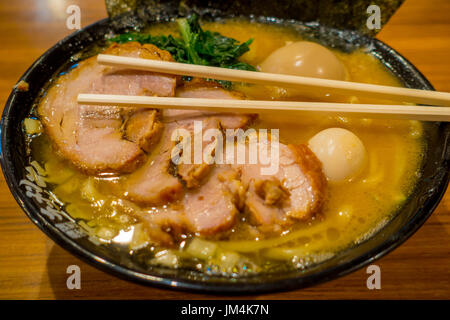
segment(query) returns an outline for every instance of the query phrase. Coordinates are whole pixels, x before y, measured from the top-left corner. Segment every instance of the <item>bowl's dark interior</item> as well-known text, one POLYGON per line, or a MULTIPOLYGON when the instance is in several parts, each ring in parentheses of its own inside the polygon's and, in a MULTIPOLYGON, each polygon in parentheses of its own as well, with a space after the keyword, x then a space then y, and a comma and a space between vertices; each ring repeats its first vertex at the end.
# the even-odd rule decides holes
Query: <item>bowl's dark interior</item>
MULTIPOLYGON (((124 32, 131 24, 140 25, 144 23, 136 16, 126 16, 113 21, 103 20, 80 31, 61 41, 42 56, 21 78, 30 84, 28 92, 14 90, 11 95, 4 110, 1 125, 1 163, 8 184, 14 196, 32 221, 60 245, 98 267, 128 279, 158 285, 208 291, 245 293, 261 291, 282 290, 314 284, 348 273, 372 261, 393 249, 414 233, 433 211, 446 189, 449 175, 449 147, 450 125, 442 123, 426 123, 426 136, 428 147, 423 168, 423 175, 413 195, 395 216, 393 220, 371 238, 357 246, 349 249, 329 260, 305 270, 279 274, 270 274, 241 278, 231 278, 205 275, 197 272, 156 267, 146 270, 126 256, 113 249, 93 244, 78 226, 63 216, 52 215, 47 203, 45 189, 41 193, 43 200, 26 192, 36 190, 20 182, 24 177, 24 167, 28 162, 21 126, 22 120, 28 115, 30 108, 44 85, 74 54, 96 42, 104 39, 105 34, 124 32)), ((432 90, 431 85, 411 64, 389 47, 379 41, 361 36, 354 32, 333 30, 313 24, 295 24, 301 32, 329 45, 348 51, 364 45, 409 87, 432 90)))

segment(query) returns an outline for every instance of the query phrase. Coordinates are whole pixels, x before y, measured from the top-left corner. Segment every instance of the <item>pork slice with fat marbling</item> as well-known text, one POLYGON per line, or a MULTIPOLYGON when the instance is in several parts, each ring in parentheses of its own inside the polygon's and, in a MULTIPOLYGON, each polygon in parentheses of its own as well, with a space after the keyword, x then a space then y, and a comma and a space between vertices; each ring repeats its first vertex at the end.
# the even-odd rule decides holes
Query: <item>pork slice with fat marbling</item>
MULTIPOLYGON (((192 132, 194 121, 202 121, 203 129, 203 133, 210 129, 237 129, 246 127, 255 117, 255 115, 239 114, 229 114, 209 112, 198 110, 189 110, 167 109, 163 111, 163 121, 170 123, 176 122, 181 126, 183 126, 192 132)), ((243 95, 237 92, 223 89, 218 83, 199 79, 195 79, 186 83, 181 87, 177 88, 176 97, 187 98, 227 99, 244 99, 243 95)), ((195 188, 200 186, 202 181, 209 172, 213 165, 204 162, 200 164, 196 164, 191 161, 191 164, 182 164, 177 167, 177 172, 179 176, 188 188, 195 188)), ((211 145, 212 141, 202 141, 203 148, 211 145)), ((193 159, 193 147, 192 149, 192 161, 193 159)), ((202 136, 196 138, 202 139, 202 136)), ((219 142, 223 143, 223 139, 219 142)))
POLYGON ((245 208, 254 224, 261 226, 263 230, 274 231, 281 231, 282 227, 290 225, 299 220, 304 220, 312 217, 319 212, 323 205, 326 195, 327 182, 320 162, 306 145, 286 145, 279 142, 279 157, 278 168, 273 175, 263 175, 261 169, 268 166, 260 163, 236 165, 240 170, 242 182, 247 191, 245 197, 245 208))
MULTIPOLYGON (((144 151, 149 145, 146 140, 157 140, 159 119, 154 116, 154 134, 149 134, 149 130, 143 130, 137 125, 145 123, 135 121, 139 117, 147 117, 151 110, 143 111, 136 109, 124 113, 121 108, 110 106, 92 106, 78 105, 77 100, 78 93, 103 93, 133 95, 150 95, 173 96, 176 84, 176 77, 147 72, 126 70, 108 67, 98 64, 95 56, 78 63, 78 65, 59 77, 48 91, 39 106, 38 113, 50 138, 61 155, 71 161, 74 165, 88 173, 95 174, 106 172, 116 173, 134 171, 145 159, 144 151), (126 134, 133 136, 130 140, 124 139, 123 124, 128 117, 134 118, 134 125, 126 134), (134 115, 134 111, 139 111, 140 115, 134 115), (130 134, 136 130, 139 134, 130 134)), ((170 54, 153 46, 147 45, 142 46, 136 42, 120 45, 114 45, 107 49, 104 53, 155 59, 171 60, 170 54)))
MULTIPOLYGON (((257 116, 253 114, 218 113, 198 110, 190 110, 168 109, 164 111, 163 119, 167 122, 187 120, 189 119, 193 120, 207 116, 215 116, 219 121, 222 128, 227 129, 235 129, 247 127, 257 116)), ((181 98, 194 98, 217 99, 233 99, 240 100, 245 99, 244 95, 238 92, 222 88, 218 83, 199 79, 195 79, 190 82, 186 82, 183 86, 177 88, 175 95, 181 98)))
POLYGON ((202 186, 187 193, 183 199, 184 211, 188 225, 189 231, 206 236, 213 235, 229 229, 235 224, 239 211, 239 192, 241 188, 235 186, 240 184, 237 172, 228 166, 216 166, 212 170, 208 179, 202 186))
POLYGON ((140 168, 128 176, 124 188, 124 194, 127 199, 145 205, 163 205, 181 198, 182 194, 184 193, 183 186, 177 177, 171 172, 174 165, 172 161, 172 151, 176 143, 171 140, 172 132, 176 129, 176 125, 167 125, 164 129, 162 135, 160 144, 155 148, 145 164, 140 168))
POLYGON ((125 123, 125 135, 126 139, 135 143, 139 145, 143 150, 150 153, 153 148, 159 141, 162 134, 164 125, 159 120, 159 111, 155 110, 143 109, 145 110, 141 110, 133 111, 131 115, 128 116, 125 123))
MULTIPOLYGON (((176 168, 177 175, 184 183, 187 188, 195 188, 200 186, 214 165, 213 161, 215 154, 216 143, 222 143, 223 139, 218 135, 220 132, 220 125, 218 119, 214 117, 198 117, 195 121, 201 121, 201 131, 195 133, 195 129, 191 120, 184 120, 177 123, 177 128, 186 130, 190 137, 188 144, 184 145, 181 155, 182 162, 177 165, 176 168), (210 129, 215 130, 213 132, 213 136, 205 140, 205 134, 210 129), (196 151, 196 145, 201 146, 201 150, 196 151), (200 155, 200 159, 197 159, 196 152, 200 155), (185 157, 185 152, 188 152, 185 157), (195 142, 199 140, 201 142, 195 142)), ((183 144, 183 140, 181 140, 179 144, 183 144)))
MULTIPOLYGON (((155 241, 164 244, 174 244, 174 238, 179 238, 183 231, 203 236, 213 236, 221 232, 226 231, 233 227, 238 218, 239 206, 243 201, 245 191, 240 182, 238 171, 231 167, 223 165, 214 167, 210 173, 206 182, 198 188, 183 192, 183 196, 176 201, 160 203, 154 202, 154 207, 148 210, 140 209, 133 210, 133 214, 146 223, 149 236, 155 241)), ((145 196, 158 194, 155 186, 160 187, 163 183, 160 176, 153 176, 142 180, 140 184, 133 183, 129 187, 134 188, 138 185, 139 189, 145 196), (144 182, 149 181, 149 190, 143 187, 144 182)), ((173 182, 170 177, 163 177, 173 182)), ((169 182, 165 182, 163 186, 167 186, 169 182)), ((182 186, 176 183, 172 186, 182 186)), ((138 173, 140 169, 131 175, 138 173)))

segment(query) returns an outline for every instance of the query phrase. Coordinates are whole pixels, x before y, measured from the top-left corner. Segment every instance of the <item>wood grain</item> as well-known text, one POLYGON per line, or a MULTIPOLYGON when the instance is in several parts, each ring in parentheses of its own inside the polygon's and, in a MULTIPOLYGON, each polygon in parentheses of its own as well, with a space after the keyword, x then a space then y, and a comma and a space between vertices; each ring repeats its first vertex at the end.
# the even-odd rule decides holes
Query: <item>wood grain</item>
MULTIPOLYGON (((121 280, 104 273, 82 262, 56 245, 30 222, 13 199, 2 176, 0 182, 0 299, 22 298, 27 299, 63 299, 86 298, 163 299, 218 298, 214 296, 158 289, 138 285, 121 280), (82 290, 67 290, 66 285, 66 268, 73 263, 80 266, 82 274, 82 290)), ((433 215, 419 231, 395 251, 375 263, 381 267, 382 277, 382 290, 367 290, 366 285, 367 274, 363 269, 345 277, 310 288, 282 293, 248 296, 243 298, 258 299, 334 299, 339 298, 362 299, 395 299, 399 298, 450 299, 450 192, 448 192, 433 215)), ((56 0, 17 0, 0 2, 0 28, 2 44, 0 48, 0 105, 4 105, 12 87, 20 76, 39 55, 71 32, 65 28, 66 9, 69 4, 78 4, 82 11, 82 27, 106 16, 103 0, 56 0)), ((401 53, 422 71, 438 90, 450 92, 450 1, 444 0, 423 1, 419 0, 407 0, 378 36, 401 53)))

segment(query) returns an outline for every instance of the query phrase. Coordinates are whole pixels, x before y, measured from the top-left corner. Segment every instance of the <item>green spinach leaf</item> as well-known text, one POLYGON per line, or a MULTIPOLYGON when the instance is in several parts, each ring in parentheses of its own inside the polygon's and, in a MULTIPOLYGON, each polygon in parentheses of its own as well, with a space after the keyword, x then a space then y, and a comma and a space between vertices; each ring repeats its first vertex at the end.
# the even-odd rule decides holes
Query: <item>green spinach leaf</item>
MULTIPOLYGON (((245 42, 241 43, 235 39, 224 36, 217 32, 205 31, 200 26, 198 15, 193 15, 187 18, 179 18, 177 22, 181 38, 175 37, 168 35, 153 36, 149 34, 135 33, 128 33, 119 35, 111 39, 112 42, 123 43, 131 41, 136 41, 142 44, 152 44, 163 50, 169 51, 176 62, 219 67, 241 70, 257 71, 255 67, 245 62, 239 61, 239 57, 250 50, 249 46, 254 39, 250 39, 245 42)), ((227 81, 218 81, 226 87, 230 87, 231 83, 227 81)))

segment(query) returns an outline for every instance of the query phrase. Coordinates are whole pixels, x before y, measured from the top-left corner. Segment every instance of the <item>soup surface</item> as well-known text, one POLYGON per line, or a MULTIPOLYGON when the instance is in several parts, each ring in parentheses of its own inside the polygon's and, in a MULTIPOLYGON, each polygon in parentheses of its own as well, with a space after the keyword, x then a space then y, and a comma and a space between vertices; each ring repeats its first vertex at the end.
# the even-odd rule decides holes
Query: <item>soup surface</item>
MULTIPOLYGON (((135 258, 149 265, 160 265, 236 275, 258 272, 269 272, 288 268, 303 268, 331 257, 341 250, 359 243, 381 228, 402 205, 412 192, 419 176, 424 147, 421 122, 314 116, 273 114, 261 114, 250 126, 255 129, 279 129, 280 142, 286 144, 306 144, 315 135, 326 128, 344 128, 354 133, 364 144, 367 154, 367 163, 359 174, 352 178, 339 182, 328 181, 325 203, 319 213, 308 219, 301 219, 277 233, 261 233, 249 226, 246 214, 240 214, 232 228, 217 234, 209 235, 181 232, 174 243, 167 245, 154 241, 144 220, 137 213, 155 214, 154 206, 137 203, 121 195, 117 190, 131 179, 129 174, 98 175, 88 174, 78 170, 56 152, 49 136, 45 133, 34 135, 30 138, 31 158, 38 170, 68 213, 103 245, 120 247, 135 258)), ((239 20, 203 23, 204 29, 214 31, 243 42, 250 38, 254 39, 249 51, 242 56, 241 60, 258 67, 273 51, 290 43, 303 40, 300 34, 289 26, 271 25, 239 20)), ((362 48, 349 54, 331 49, 347 70, 347 79, 351 81, 398 86, 402 85, 381 63, 362 48)), ((284 89, 235 83, 232 89, 245 95, 248 99, 267 100, 311 100, 386 104, 390 101, 371 100, 325 94, 319 97, 291 97, 284 89)), ((150 27, 146 32, 153 34, 177 34, 176 28, 171 22, 150 27)))

